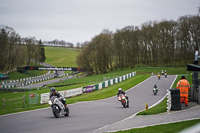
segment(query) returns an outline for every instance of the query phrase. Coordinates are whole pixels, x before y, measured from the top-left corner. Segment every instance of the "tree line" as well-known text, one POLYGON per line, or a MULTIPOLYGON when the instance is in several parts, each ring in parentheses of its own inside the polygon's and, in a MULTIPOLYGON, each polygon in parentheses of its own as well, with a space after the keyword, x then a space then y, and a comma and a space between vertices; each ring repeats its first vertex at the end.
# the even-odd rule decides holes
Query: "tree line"
POLYGON ((41 40, 36 40, 35 37, 30 37, 22 38, 18 33, 17 34, 13 28, 7 26, 1 25, 0 28, 0 72, 8 72, 6 73, 13 71, 16 67, 21 66, 27 65, 27 66, 31 65, 32 62, 36 63, 40 62, 44 62, 46 58, 45 55, 44 47, 41 40))
POLYGON ((169 66, 186 65, 187 63, 191 63, 194 59, 194 54, 196 50, 199 50, 200 44, 200 15, 187 15, 181 17, 176 21, 173 20, 151 21, 144 23, 140 26, 128 26, 116 31, 115 33, 106 29, 101 32, 98 36, 93 37, 91 41, 84 44, 83 48, 80 54, 77 58, 77 62, 78 66, 84 68, 91 73, 105 73, 109 70, 118 69, 128 68, 132 68, 139 64, 149 66, 169 66))
POLYGON ((63 40, 59 41, 58 39, 54 39, 53 41, 43 41, 43 45, 50 46, 59 46, 73 48, 74 46, 74 44, 69 42, 67 42, 63 40))

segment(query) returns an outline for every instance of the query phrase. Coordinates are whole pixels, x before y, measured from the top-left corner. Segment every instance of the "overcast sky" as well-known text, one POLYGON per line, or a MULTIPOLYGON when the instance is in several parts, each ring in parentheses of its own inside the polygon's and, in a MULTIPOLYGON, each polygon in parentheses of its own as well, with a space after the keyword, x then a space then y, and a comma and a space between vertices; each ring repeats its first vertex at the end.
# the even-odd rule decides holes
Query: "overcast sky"
POLYGON ((198 12, 198 8, 200 5, 200 0, 0 0, 0 25, 6 25, 15 29, 16 32, 20 34, 21 37, 36 37, 37 40, 50 41, 55 39, 62 40, 76 44, 78 42, 82 43, 86 41, 90 41, 96 35, 100 34, 104 28, 114 32, 118 29, 121 29, 125 27, 130 25, 139 26, 144 23, 150 20, 153 21, 155 20, 160 21, 164 19, 170 20, 172 19, 176 21, 180 16, 189 15, 196 15, 198 12))

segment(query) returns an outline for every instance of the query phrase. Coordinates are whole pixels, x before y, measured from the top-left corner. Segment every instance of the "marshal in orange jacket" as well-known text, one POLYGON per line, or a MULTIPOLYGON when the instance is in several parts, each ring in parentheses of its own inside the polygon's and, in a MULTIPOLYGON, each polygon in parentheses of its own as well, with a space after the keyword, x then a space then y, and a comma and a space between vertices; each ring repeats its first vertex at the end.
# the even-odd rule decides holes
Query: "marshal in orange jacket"
POLYGON ((184 76, 183 76, 179 82, 177 84, 177 89, 180 89, 180 96, 183 97, 188 97, 188 92, 190 88, 189 82, 186 80, 184 76))

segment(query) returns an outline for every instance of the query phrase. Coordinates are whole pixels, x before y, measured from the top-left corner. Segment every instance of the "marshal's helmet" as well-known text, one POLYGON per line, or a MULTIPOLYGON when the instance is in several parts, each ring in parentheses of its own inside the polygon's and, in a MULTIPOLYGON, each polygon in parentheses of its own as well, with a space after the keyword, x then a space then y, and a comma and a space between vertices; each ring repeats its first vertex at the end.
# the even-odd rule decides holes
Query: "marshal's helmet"
POLYGON ((185 76, 182 76, 181 79, 186 79, 185 76))

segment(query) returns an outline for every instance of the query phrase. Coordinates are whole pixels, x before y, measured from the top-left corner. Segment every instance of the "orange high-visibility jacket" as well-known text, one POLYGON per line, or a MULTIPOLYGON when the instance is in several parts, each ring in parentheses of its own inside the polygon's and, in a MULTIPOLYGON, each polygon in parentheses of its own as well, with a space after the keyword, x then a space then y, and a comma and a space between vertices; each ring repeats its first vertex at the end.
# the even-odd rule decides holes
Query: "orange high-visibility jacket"
POLYGON ((190 88, 189 82, 185 79, 181 79, 177 84, 177 89, 180 89, 180 96, 183 97, 188 97, 188 92, 190 88))

